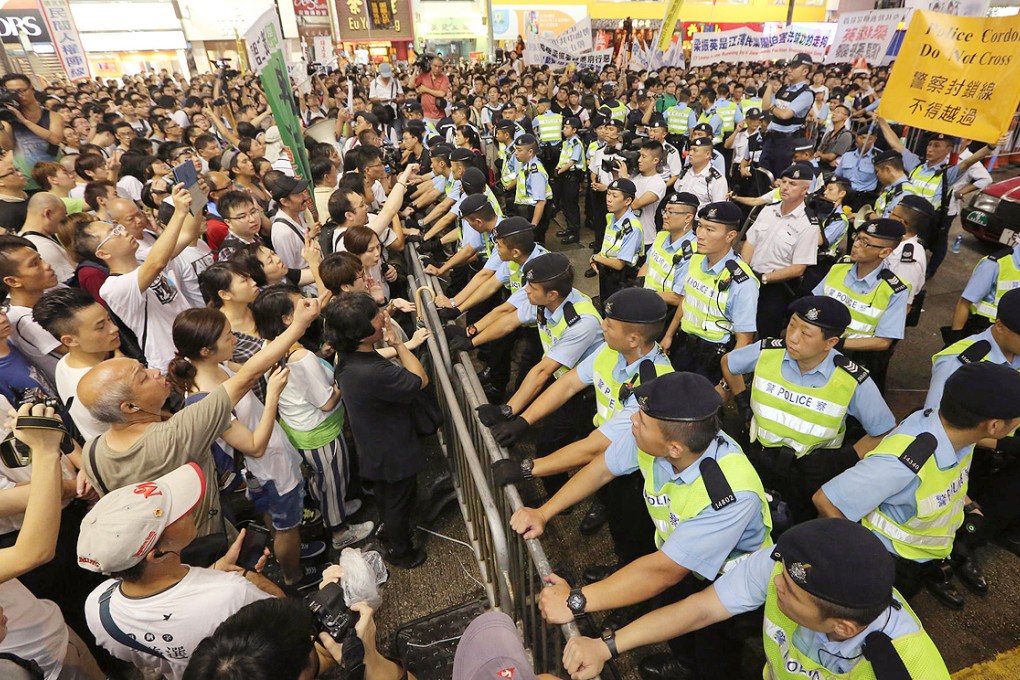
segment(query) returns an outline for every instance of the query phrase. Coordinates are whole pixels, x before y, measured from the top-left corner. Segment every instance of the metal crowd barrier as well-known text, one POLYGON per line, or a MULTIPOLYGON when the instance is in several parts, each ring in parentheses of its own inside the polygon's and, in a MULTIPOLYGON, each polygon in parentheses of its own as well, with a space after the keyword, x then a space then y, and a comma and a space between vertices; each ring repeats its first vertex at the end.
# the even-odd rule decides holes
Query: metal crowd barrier
POLYGON ((435 386, 446 421, 440 433, 441 443, 450 462, 456 490, 491 607, 507 612, 516 622, 532 655, 536 672, 554 672, 561 669, 562 648, 566 641, 580 634, 576 622, 562 625, 559 632, 543 622, 538 606, 538 596, 543 586, 543 579, 553 572, 539 538, 526 540, 509 529, 510 516, 524 505, 515 486, 496 487, 491 477, 491 462, 508 457, 506 451, 496 443, 488 429, 479 421, 475 408, 487 402, 469 355, 461 351, 456 357, 450 352, 434 302, 434 291, 439 289, 438 279, 425 274, 413 243, 406 246, 409 280, 415 288, 423 287, 417 298, 419 319, 433 332, 427 343, 431 359, 430 376, 435 386))

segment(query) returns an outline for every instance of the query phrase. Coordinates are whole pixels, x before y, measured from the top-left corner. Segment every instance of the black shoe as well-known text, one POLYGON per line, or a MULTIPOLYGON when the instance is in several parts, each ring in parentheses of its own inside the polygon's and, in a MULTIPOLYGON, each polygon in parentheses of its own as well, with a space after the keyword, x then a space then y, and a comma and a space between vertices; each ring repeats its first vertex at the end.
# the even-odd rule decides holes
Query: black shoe
POLYGON ((582 574, 582 578, 584 585, 589 585, 606 579, 619 569, 619 565, 596 565, 585 569, 582 574))
POLYGON ((579 236, 575 234, 568 234, 568 235, 564 237, 560 240, 561 245, 568 245, 575 244, 579 243, 579 236))
POLYGON ((607 512, 606 508, 601 502, 594 500, 591 504, 588 511, 584 516, 579 526, 579 531, 585 535, 591 535, 597 532, 606 521, 607 517, 607 512))
POLYGON ((593 278, 597 276, 598 276, 598 272, 595 271, 591 269, 586 269, 583 274, 585 278, 593 278))
POLYGON ((927 580, 925 584, 926 589, 933 595, 935 599, 945 606, 952 609, 959 610, 964 607, 965 601, 956 588, 952 581, 948 580, 943 581, 927 580))
POLYGON ((612 611, 603 618, 601 626, 602 631, 607 629, 616 631, 630 623, 633 619, 632 613, 630 607, 625 607, 612 611))
POLYGON ((687 680, 693 677, 693 670, 679 661, 670 652, 651 654, 639 662, 638 669, 641 680, 687 680))
POLYGON ((387 552, 384 556, 385 561, 390 565, 403 569, 413 569, 423 564, 427 559, 427 554, 423 548, 417 548, 401 556, 395 556, 387 552))
POLYGON ((562 229, 555 232, 555 236, 560 238, 565 237, 572 235, 572 232, 568 229, 562 229))
POLYGON ((984 595, 988 592, 989 585, 980 562, 974 555, 970 555, 960 563, 954 565, 954 572, 968 589, 979 595, 984 595))

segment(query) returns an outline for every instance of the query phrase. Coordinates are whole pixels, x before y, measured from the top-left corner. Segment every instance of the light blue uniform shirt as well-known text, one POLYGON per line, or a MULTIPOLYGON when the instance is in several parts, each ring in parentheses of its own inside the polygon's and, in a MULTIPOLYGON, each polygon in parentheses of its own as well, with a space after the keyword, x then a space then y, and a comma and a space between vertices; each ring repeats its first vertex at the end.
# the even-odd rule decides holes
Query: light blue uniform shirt
MULTIPOLYGON (((779 100, 774 94, 771 101, 777 108, 793 110, 795 118, 805 118, 814 101, 814 92, 809 89, 807 80, 795 85, 786 85, 787 90, 798 92, 792 101, 779 100)), ((804 124, 789 124, 776 118, 769 123, 767 130, 778 132, 795 132, 803 128, 804 124)))
MULTIPOLYGON (((827 219, 835 214, 831 213, 821 219, 828 220, 824 228, 824 234, 827 241, 830 245, 841 242, 846 234, 849 227, 849 221, 841 219, 837 217, 831 220, 827 219)), ((842 207, 838 210, 842 215, 842 207)))
MULTIPOLYGON (((823 485, 822 489, 829 500, 850 520, 856 522, 877 508, 895 522, 902 524, 917 516, 915 493, 920 484, 920 478, 894 455, 873 455, 860 460, 854 466, 823 485)), ((973 444, 958 450, 954 449, 935 410, 923 410, 911 414, 891 434, 917 435, 925 431, 935 436, 938 445, 933 455, 939 469, 944 471, 960 465, 961 460, 973 450, 973 444)), ((877 532, 873 532, 893 555, 895 552, 889 539, 877 532)), ((961 476, 966 480, 968 472, 961 469, 961 476)))
MULTIPOLYGON (((889 607, 857 635, 844 641, 832 641, 824 634, 799 626, 794 633, 792 643, 801 653, 827 668, 831 673, 842 674, 849 673, 863 657, 862 651, 867 635, 880 630, 893 639, 919 631, 917 623, 904 608, 889 607)), ((775 564, 771 556, 774 548, 768 547, 759 550, 717 580, 714 587, 717 595, 727 611, 734 615, 755 610, 765 603, 775 564)))
POLYGON ((606 231, 613 231, 624 220, 629 219, 631 230, 628 234, 624 235, 622 226, 617 233, 617 239, 609 245, 614 248, 621 239, 623 240, 618 251, 613 257, 633 266, 639 260, 644 243, 642 224, 634 212, 628 209, 620 218, 612 220, 606 231))
POLYGON ((870 149, 862 154, 857 148, 844 154, 840 159, 835 171, 835 175, 850 182, 852 190, 860 192, 869 192, 875 190, 878 185, 873 163, 874 149, 870 149))
MULTIPOLYGON (((757 326, 757 321, 756 317, 759 292, 759 288, 751 279, 741 283, 731 282, 728 291, 725 309, 722 310, 724 316, 732 322, 731 333, 742 332, 756 332, 757 326)), ((702 271, 717 277, 725 268, 727 261, 739 259, 731 249, 726 255, 717 262, 715 266, 710 267, 707 257, 701 260, 702 271)), ((725 343, 729 339, 725 337, 718 342, 725 343)), ((683 295, 682 290, 677 293, 683 295)))
MULTIPOLYGON (((906 195, 918 192, 909 190, 903 190, 889 198, 880 216, 888 218, 895 207, 902 199, 906 195)), ((888 188, 884 188, 880 190, 880 194, 891 188, 908 182, 908 176, 903 176, 890 184, 888 188)))
POLYGON ((441 175, 437 175, 432 178, 431 181, 436 189, 441 192, 445 194, 448 183, 453 181, 452 174, 449 178, 445 176, 441 175))
MULTIPOLYGON (((500 259, 498 253, 494 250, 492 254, 486 262, 485 268, 495 272, 495 276, 504 286, 508 286, 510 282, 510 263, 500 259)), ((539 244, 535 244, 534 249, 527 259, 524 264, 541 255, 549 253, 549 251, 539 244)))
MULTIPOLYGON (((566 328, 561 336, 553 344, 544 355, 569 369, 574 367, 583 359, 595 351, 604 341, 601 325, 598 319, 590 315, 582 314, 577 322, 566 328)), ((562 319, 564 307, 567 302, 577 304, 583 300, 582 294, 573 288, 571 292, 555 311, 545 310, 546 323, 553 326, 562 319)), ((529 304, 527 306, 518 308, 518 317, 522 325, 533 325, 538 324, 537 307, 529 304)), ((520 292, 524 293, 526 289, 522 288, 520 292)))
MULTIPOLYGON (((657 343, 646 355, 639 358, 632 364, 626 364, 626 359, 622 353, 618 353, 617 360, 612 370, 612 380, 621 385, 630 381, 638 374, 641 363, 645 360, 651 360, 655 365, 668 366, 672 364, 657 343)), ((578 363, 576 367, 578 377, 585 385, 593 385, 595 380, 594 371, 594 365, 596 357, 606 345, 604 344, 578 363)), ((636 404, 636 399, 631 395, 625 404, 636 404)))
MULTIPOLYGON (((959 359, 957 355, 952 356, 943 356, 936 360, 933 366, 929 390, 925 401, 924 408, 937 410, 940 404, 946 381, 959 368, 964 365, 959 359)), ((1020 356, 1014 356, 1012 361, 1007 360, 1002 351, 994 339, 990 327, 980 333, 973 335, 967 338, 976 341, 987 340, 992 348, 982 361, 1004 365, 1020 372, 1020 356)))
POLYGON ((565 160, 574 161, 573 170, 580 170, 579 166, 583 156, 583 143, 577 135, 572 136, 574 137, 565 138, 563 142, 563 148, 569 150, 569 157, 565 160))
MULTIPOLYGON (((904 337, 909 287, 901 291, 892 293, 888 306, 879 319, 875 331, 874 336, 879 338, 900 339, 904 337)), ((873 291, 882 282, 878 275, 885 269, 889 268, 884 260, 882 264, 862 279, 858 278, 857 271, 857 263, 853 264, 844 278, 844 284, 853 292, 865 295, 873 291)), ((823 280, 811 291, 815 295, 824 295, 825 280, 823 280)))
MULTIPOLYGON (((999 265, 997 260, 985 258, 976 266, 961 296, 965 300, 975 304, 980 301, 994 302, 996 290, 996 284, 999 273, 999 265)), ((1015 266, 1020 267, 1020 245, 1016 245, 1011 255, 1015 266)))
MULTIPOLYGON (((709 506, 698 515, 677 525, 660 549, 674 562, 709 580, 715 579, 727 559, 759 549, 767 531, 761 515, 761 498, 751 491, 739 491, 735 493, 736 501, 716 511, 709 506)), ((666 458, 657 458, 653 465, 653 488, 659 491, 668 480, 680 484, 692 484, 700 478, 700 463, 707 458, 719 459, 728 455, 744 455, 738 445, 720 430, 719 435, 693 464, 678 473, 666 458)), ((638 449, 633 434, 613 442, 604 454, 607 467, 614 476, 622 476, 638 470, 638 449)))
POLYGON ((534 205, 532 202, 545 201, 547 193, 548 181, 546 176, 537 166, 541 165, 537 159, 533 159, 529 165, 536 166, 534 170, 526 175, 526 181, 527 185, 526 192, 530 201, 529 204, 534 205))
MULTIPOLYGON (((921 166, 922 171, 933 171, 940 166, 943 166, 942 182, 946 183, 947 191, 947 200, 952 190, 951 187, 959 177, 959 167, 955 165, 949 165, 946 163, 940 163, 933 166, 921 161, 920 157, 905 147, 901 154, 902 155, 904 167, 908 175, 917 167, 921 166)), ((941 203, 941 186, 930 200, 936 211, 939 210, 941 203)))
MULTIPOLYGON (((896 420, 873 380, 869 377, 857 387, 848 406, 847 414, 857 419, 868 434, 872 436, 883 435, 895 426, 896 420)), ((797 362, 784 350, 784 357, 781 366, 782 379, 797 385, 810 388, 820 388, 829 383, 834 373, 840 369, 834 363, 835 357, 842 355, 837 350, 831 349, 825 359, 817 366, 806 373, 802 373, 797 362)), ((761 352, 761 343, 754 343, 730 352, 727 356, 728 367, 733 374, 751 374, 757 365, 761 352)))
MULTIPOLYGON (((695 250, 696 238, 695 230, 693 228, 676 239, 672 239, 668 236, 663 245, 664 250, 671 254, 679 253, 685 243, 690 243, 692 250, 695 250)), ((671 268, 675 275, 671 289, 674 293, 683 294, 683 287, 689 265, 690 258, 682 258, 671 268)), ((650 244, 646 250, 646 262, 650 255, 652 248, 650 244)))

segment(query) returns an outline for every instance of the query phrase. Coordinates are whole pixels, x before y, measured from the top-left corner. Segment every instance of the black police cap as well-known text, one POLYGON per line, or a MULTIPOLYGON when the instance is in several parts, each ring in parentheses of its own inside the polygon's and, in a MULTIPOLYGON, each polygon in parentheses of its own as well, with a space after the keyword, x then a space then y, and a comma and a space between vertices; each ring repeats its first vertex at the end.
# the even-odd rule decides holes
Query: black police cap
POLYGON ((615 180, 608 185, 607 190, 616 190, 628 196, 632 197, 636 196, 636 185, 630 179, 624 178, 620 178, 615 180))
POLYGON ((781 174, 781 178, 789 179, 811 181, 815 176, 816 172, 816 168, 809 163, 801 161, 788 166, 781 174))
POLYGON ((763 115, 760 108, 756 107, 750 107, 745 114, 745 118, 755 120, 762 119, 763 115))
POLYGON ((469 167, 464 172, 461 179, 462 187, 466 190, 472 190, 471 193, 482 192, 487 183, 487 179, 484 173, 479 169, 475 167, 469 167))
POLYGON ((712 147, 713 143, 712 139, 707 137, 700 137, 690 141, 690 147, 712 147))
POLYGON ((865 609, 891 603, 895 573, 894 560, 880 540, 870 531, 859 524, 846 519, 820 518, 797 525, 783 533, 772 552, 772 558, 777 561, 782 560, 786 573, 795 584, 809 593, 825 601, 848 608, 865 609))
POLYGON ((923 215, 929 219, 934 219, 937 214, 931 202, 921 196, 913 194, 905 194, 900 200, 899 205, 909 208, 923 215))
POLYGON ((814 64, 812 57, 807 53, 797 53, 794 57, 788 64, 792 67, 794 66, 807 65, 809 66, 814 64))
POLYGON ((440 157, 449 160, 454 150, 454 148, 448 144, 444 143, 439 143, 430 149, 430 157, 440 157))
POLYGON ((889 148, 888 150, 882 151, 875 155, 873 161, 873 165, 875 166, 898 159, 902 161, 902 157, 900 153, 889 148))
POLYGON ((704 220, 727 225, 735 225, 739 224, 743 221, 744 217, 743 213, 737 205, 730 201, 720 201, 707 204, 698 212, 698 218, 704 220))
POLYGON ((537 144, 537 140, 535 136, 530 134, 524 134, 517 138, 516 143, 519 145, 524 145, 524 146, 537 144))
POLYGON ((592 128, 596 128, 600 127, 604 125, 608 122, 608 118, 601 113, 595 113, 590 119, 592 128))
POLYGON ((877 218, 865 222, 860 228, 858 232, 877 238, 897 242, 901 241, 905 233, 905 228, 903 224, 897 220, 889 218, 877 218))
POLYGON ((465 217, 472 215, 480 211, 489 204, 488 198, 482 193, 476 193, 468 196, 464 198, 460 205, 461 215, 465 217))
POLYGON ((450 157, 451 161, 468 162, 473 161, 474 155, 471 150, 463 148, 455 148, 451 153, 450 157))
POLYGON ((623 130, 626 128, 623 122, 618 120, 614 118, 610 118, 605 124, 605 125, 618 128, 618 129, 623 130))
POLYGON ((688 372, 675 372, 660 376, 635 388, 633 392, 642 411, 649 416, 658 420, 677 422, 691 422, 704 420, 716 414, 722 403, 721 398, 711 382, 703 376, 688 372))
POLYGON ((547 97, 542 97, 538 99, 538 104, 544 103, 549 104, 551 103, 551 99, 547 97))
POLYGON ((575 117, 566 117, 563 122, 564 127, 568 125, 575 129, 580 129, 581 125, 579 118, 575 117))
POLYGON ((416 111, 420 112, 424 110, 423 109, 421 103, 417 101, 411 100, 413 101, 406 101, 402 108, 406 111, 416 111))
POLYGON ((689 192, 672 192, 667 199, 667 203, 674 204, 684 205, 696 208, 700 207, 700 202, 696 195, 689 192))
POLYGON ((648 288, 631 287, 620 290, 609 297, 604 306, 604 316, 626 323, 649 324, 660 322, 666 318, 668 310, 666 303, 659 294, 648 288))
POLYGON ((650 121, 647 126, 649 128, 660 128, 667 129, 668 126, 665 120, 659 117, 653 117, 650 121))
POLYGON ((945 382, 943 401, 948 398, 959 404, 965 405, 968 410, 982 418, 995 419, 1011 419, 1020 417, 1020 372, 1007 366, 988 362, 977 362, 963 365, 945 382))
POLYGON ((692 132, 704 132, 710 135, 714 135, 714 128, 708 123, 699 123, 692 128, 692 132))
POLYGON ((540 283, 554 279, 566 273, 571 267, 569 259, 561 253, 546 253, 530 260, 523 265, 522 270, 523 279, 529 283, 540 283))
POLYGON ((814 149, 814 143, 811 139, 805 138, 797 138, 792 141, 792 148, 794 152, 806 151, 810 151, 814 149))
POLYGON ((501 119, 495 123, 495 129, 512 130, 516 128, 516 124, 514 121, 506 119, 501 119))
POLYGON ((526 231, 531 231, 536 227, 532 223, 523 217, 513 216, 502 220, 497 225, 494 231, 495 238, 505 238, 515 234, 522 233, 526 231))
POLYGON ((997 321, 1000 321, 1009 330, 1015 333, 1020 333, 1020 289, 1011 289, 1004 294, 999 300, 997 307, 997 321))
POLYGON ((957 137, 945 134, 946 133, 933 133, 927 138, 927 142, 936 141, 944 141, 951 144, 955 145, 959 140, 957 137))
POLYGON ((841 302, 834 298, 826 296, 816 296, 812 295, 800 298, 791 303, 788 309, 806 322, 816 326, 842 334, 851 321, 851 316, 848 308, 841 302))

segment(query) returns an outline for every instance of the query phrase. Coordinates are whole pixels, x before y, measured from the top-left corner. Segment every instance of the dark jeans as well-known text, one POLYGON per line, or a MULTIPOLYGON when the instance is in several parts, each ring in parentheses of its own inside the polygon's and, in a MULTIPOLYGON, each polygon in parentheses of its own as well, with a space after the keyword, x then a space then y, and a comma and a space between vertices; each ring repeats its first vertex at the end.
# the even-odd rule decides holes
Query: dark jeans
MULTIPOLYGON (((545 237, 549 222, 549 214, 551 210, 551 204, 547 201, 541 218, 535 228, 535 242, 545 245, 545 237)), ((534 219, 535 205, 526 205, 513 203, 512 213, 517 216, 521 216, 530 222, 534 219)))
MULTIPOLYGON (((586 390, 575 395, 558 409, 542 420, 541 427, 536 439, 535 458, 542 458, 586 436, 591 431, 595 408, 594 391, 586 390)), ((564 485, 568 478, 568 474, 558 474, 543 478, 543 483, 547 492, 551 495, 564 485)))
POLYGON ((412 519, 417 489, 417 476, 412 476, 396 481, 374 480, 374 490, 381 522, 385 523, 385 544, 392 557, 403 557, 414 550, 412 541, 414 530, 412 519))
POLYGON ((793 152, 793 142, 797 134, 772 133, 765 132, 761 155, 759 159, 759 166, 768 170, 777 180, 783 171, 791 164, 793 152))
POLYGON ((946 215, 940 224, 938 224, 928 239, 927 245, 931 249, 932 253, 927 265, 926 275, 926 279, 931 279, 934 275, 946 256, 948 247, 948 238, 949 232, 956 215, 946 215))
POLYGON ((570 171, 559 175, 556 186, 556 202, 564 217, 565 229, 573 235, 578 235, 580 231, 580 189, 582 172, 576 171, 570 171))
POLYGON ((905 559, 893 553, 895 568, 895 587, 905 598, 909 599, 918 594, 926 582, 945 582, 952 574, 948 559, 925 562, 919 562, 905 559))
POLYGON ((778 338, 785 328, 788 317, 788 306, 795 299, 799 281, 793 280, 760 285, 756 322, 759 338, 778 338))

